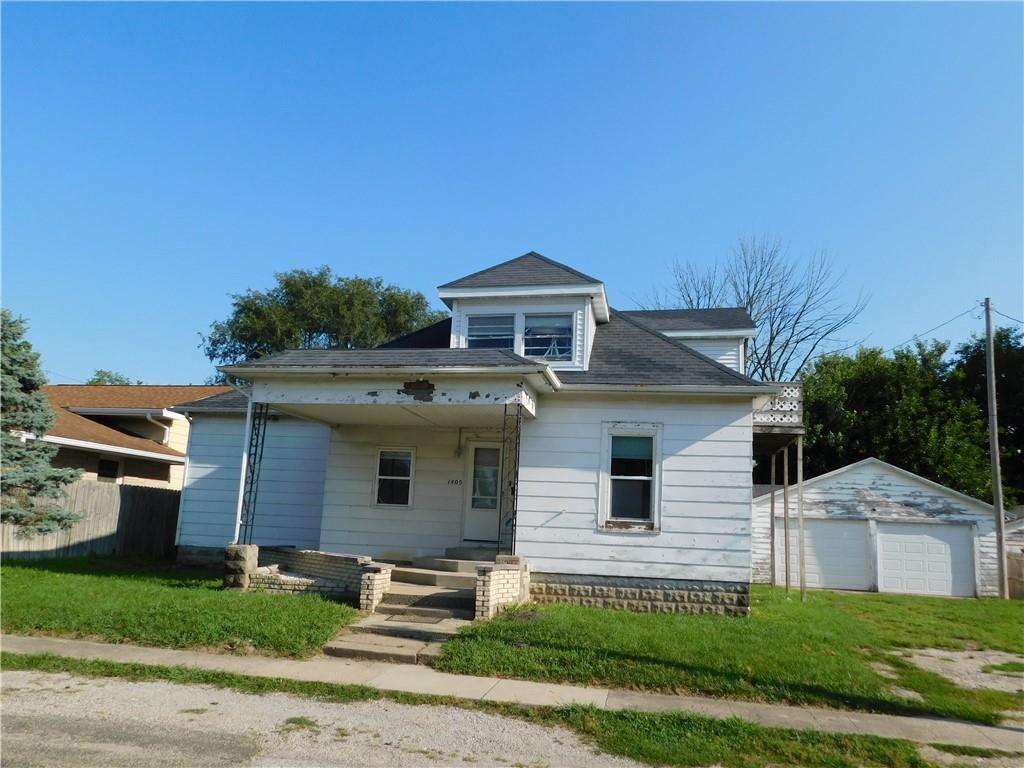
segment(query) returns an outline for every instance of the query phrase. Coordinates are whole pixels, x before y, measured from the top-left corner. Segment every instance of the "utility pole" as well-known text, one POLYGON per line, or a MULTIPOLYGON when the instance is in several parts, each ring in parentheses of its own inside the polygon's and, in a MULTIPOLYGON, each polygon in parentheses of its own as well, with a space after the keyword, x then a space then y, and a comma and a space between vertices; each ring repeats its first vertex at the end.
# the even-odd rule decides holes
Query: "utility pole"
POLYGON ((993 330, 991 298, 986 298, 984 302, 986 323, 986 372, 991 463, 992 467, 993 502, 996 518, 996 533, 999 569, 999 597, 1006 599, 1008 595, 1008 585, 1004 536, 1004 519, 999 446, 993 330))

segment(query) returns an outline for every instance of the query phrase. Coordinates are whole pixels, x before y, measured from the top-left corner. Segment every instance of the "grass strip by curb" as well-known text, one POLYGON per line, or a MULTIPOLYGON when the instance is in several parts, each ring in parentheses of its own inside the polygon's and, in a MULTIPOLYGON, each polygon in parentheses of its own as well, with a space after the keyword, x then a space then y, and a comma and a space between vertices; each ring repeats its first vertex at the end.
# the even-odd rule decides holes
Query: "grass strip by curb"
POLYGON ((728 768, 754 768, 765 765, 887 768, 933 768, 933 764, 921 757, 912 742, 872 736, 836 734, 765 727, 735 718, 719 719, 687 713, 652 713, 602 710, 588 706, 535 707, 381 691, 367 686, 299 681, 281 678, 263 678, 177 666, 164 666, 66 658, 50 654, 1 653, 0 666, 4 671, 23 670, 55 673, 62 672, 91 677, 114 677, 136 682, 157 681, 196 685, 209 685, 255 695, 277 692, 334 703, 387 699, 405 704, 454 706, 522 719, 542 726, 564 726, 603 751, 655 765, 690 766, 722 765, 728 768))
POLYGON ((1008 758, 1024 756, 1024 752, 1011 752, 995 749, 952 744, 934 743, 929 745, 938 750, 952 755, 985 758, 1008 758))

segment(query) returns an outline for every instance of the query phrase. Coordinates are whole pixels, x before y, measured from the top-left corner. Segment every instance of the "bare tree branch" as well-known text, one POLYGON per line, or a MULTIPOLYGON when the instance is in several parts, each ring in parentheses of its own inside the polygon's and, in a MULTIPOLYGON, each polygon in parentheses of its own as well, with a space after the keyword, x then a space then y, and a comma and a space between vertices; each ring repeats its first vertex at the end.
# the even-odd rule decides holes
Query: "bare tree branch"
POLYGON ((838 298, 844 275, 836 273, 833 263, 824 252, 815 253, 802 263, 791 257, 780 238, 747 237, 739 239, 732 253, 725 261, 705 268, 677 261, 672 267, 673 285, 663 296, 654 298, 651 303, 656 307, 708 308, 734 306, 745 308, 758 328, 758 336, 749 343, 747 354, 747 373, 756 379, 781 381, 798 378, 811 360, 825 352, 845 345, 838 335, 853 323, 867 306, 868 298, 862 293, 849 305, 838 298))

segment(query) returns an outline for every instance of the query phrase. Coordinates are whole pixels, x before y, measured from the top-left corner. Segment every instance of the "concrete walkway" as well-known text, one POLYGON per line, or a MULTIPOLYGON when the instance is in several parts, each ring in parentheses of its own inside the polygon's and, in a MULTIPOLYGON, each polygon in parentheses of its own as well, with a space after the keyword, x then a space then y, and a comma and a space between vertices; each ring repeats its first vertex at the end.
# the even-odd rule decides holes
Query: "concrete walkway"
POLYGON ((19 653, 49 653, 64 657, 157 665, 176 665, 262 677, 278 677, 305 681, 365 685, 383 690, 457 697, 464 699, 546 706, 579 703, 612 710, 623 709, 653 712, 685 711, 715 717, 737 717, 766 726, 907 739, 918 743, 944 743, 1012 751, 1024 751, 1024 722, 992 727, 936 718, 883 715, 821 708, 801 707, 730 700, 641 693, 618 690, 450 674, 421 666, 317 657, 305 661, 254 656, 236 656, 45 637, 1 636, 0 645, 4 651, 19 653))

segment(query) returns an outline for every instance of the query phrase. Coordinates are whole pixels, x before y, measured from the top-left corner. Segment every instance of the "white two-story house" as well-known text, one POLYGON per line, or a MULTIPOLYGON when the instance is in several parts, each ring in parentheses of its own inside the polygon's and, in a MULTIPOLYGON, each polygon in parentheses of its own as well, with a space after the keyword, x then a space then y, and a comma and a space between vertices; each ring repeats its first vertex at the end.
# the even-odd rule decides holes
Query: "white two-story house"
POLYGON ((591 604, 629 604, 642 610, 692 610, 726 592, 743 611, 751 579, 751 474, 757 412, 780 388, 743 375, 745 342, 757 332, 745 311, 736 309, 621 312, 610 307, 603 282, 537 254, 531 253, 439 286, 451 318, 371 350, 293 350, 221 369, 242 385, 238 391, 178 406, 192 421, 177 541, 184 556, 215 552, 236 541, 372 556, 375 560, 411 565, 451 555, 483 560, 497 553, 518 554, 530 564, 535 594, 591 604))

